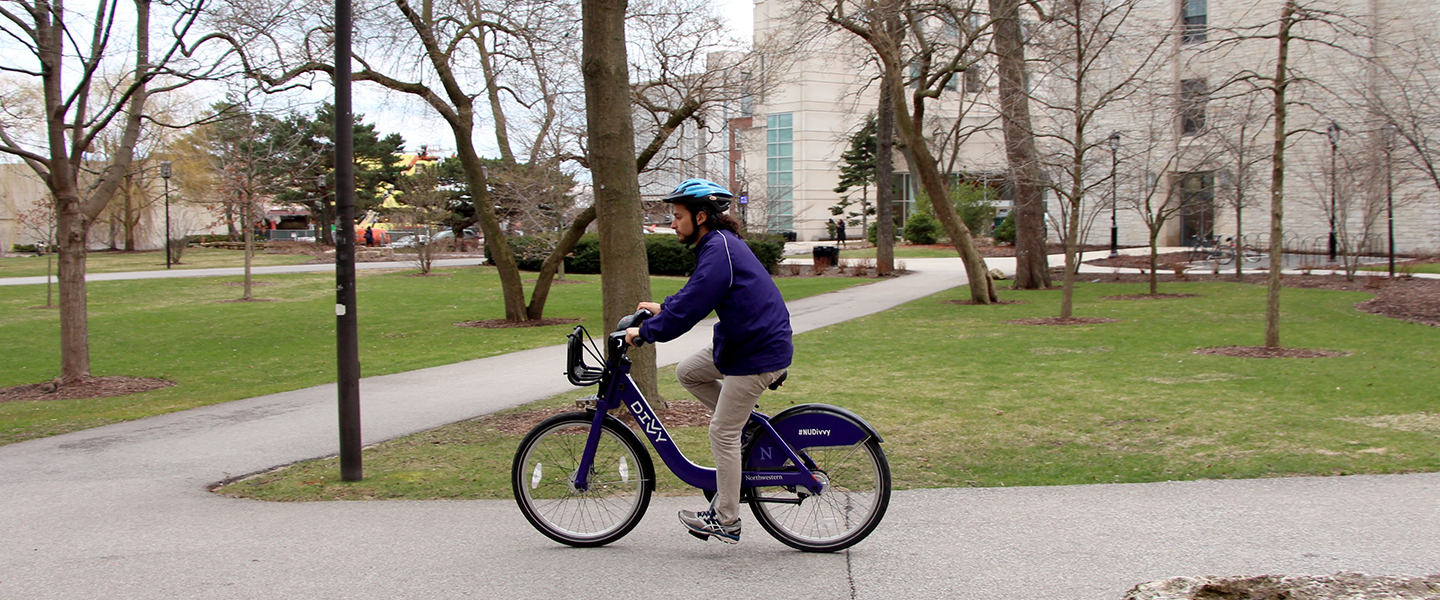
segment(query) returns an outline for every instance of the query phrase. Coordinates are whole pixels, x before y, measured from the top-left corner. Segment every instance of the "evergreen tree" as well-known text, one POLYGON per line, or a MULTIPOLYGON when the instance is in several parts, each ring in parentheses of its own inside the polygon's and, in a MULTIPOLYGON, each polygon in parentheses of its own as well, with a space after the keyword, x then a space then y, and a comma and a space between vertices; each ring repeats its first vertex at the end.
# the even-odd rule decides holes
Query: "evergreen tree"
POLYGON ((851 134, 849 138, 850 145, 842 154, 839 184, 833 189, 837 194, 841 194, 841 200, 829 209, 831 214, 843 217, 860 217, 860 224, 862 232, 868 230, 868 215, 874 214, 874 210, 870 205, 868 199, 868 188, 875 183, 876 175, 877 135, 878 129, 875 117, 871 113, 860 129, 851 134), (862 195, 860 211, 856 212, 848 210, 855 202, 851 197, 850 189, 860 187, 862 195))

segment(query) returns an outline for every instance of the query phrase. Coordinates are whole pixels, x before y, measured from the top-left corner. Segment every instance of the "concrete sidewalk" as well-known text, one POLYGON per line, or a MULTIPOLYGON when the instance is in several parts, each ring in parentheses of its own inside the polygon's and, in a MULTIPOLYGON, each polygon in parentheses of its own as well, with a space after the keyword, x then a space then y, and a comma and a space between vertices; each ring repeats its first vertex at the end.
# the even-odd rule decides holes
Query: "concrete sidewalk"
MULTIPOLYGON (((511 501, 265 503, 214 497, 205 487, 222 479, 336 451, 335 386, 320 386, 0 447, 0 598, 667 598, 726 597, 833 598, 1115 599, 1136 582, 1187 574, 1331 573, 1344 570, 1402 574, 1440 573, 1440 474, 1060 487, 921 490, 896 493, 885 521, 872 537, 844 554, 820 555, 795 552, 770 539, 749 518, 743 544, 700 543, 681 531, 672 513, 695 498, 656 498, 646 519, 628 537, 604 549, 577 550, 557 545, 532 530, 511 501)), ((563 350, 559 346, 365 380, 361 389, 366 442, 371 443, 573 390, 562 378, 563 350)), ((797 333, 877 312, 964 283, 963 270, 956 259, 907 259, 916 274, 797 301, 790 306, 797 333)), ((660 347, 662 362, 671 362, 707 342, 703 325, 696 333, 660 347)))

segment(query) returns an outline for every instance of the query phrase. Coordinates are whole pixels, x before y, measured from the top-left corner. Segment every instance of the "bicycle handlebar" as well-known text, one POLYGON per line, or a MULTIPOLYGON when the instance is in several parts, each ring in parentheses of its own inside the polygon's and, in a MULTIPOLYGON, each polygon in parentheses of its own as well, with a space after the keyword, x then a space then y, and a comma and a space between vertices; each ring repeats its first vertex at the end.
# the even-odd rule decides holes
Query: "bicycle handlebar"
MULTIPOLYGON (((654 313, 646 309, 640 309, 634 313, 622 318, 618 323, 615 331, 620 334, 632 327, 637 327, 646 320, 654 316, 654 313)), ((636 337, 633 346, 638 347, 644 343, 644 340, 636 337)))

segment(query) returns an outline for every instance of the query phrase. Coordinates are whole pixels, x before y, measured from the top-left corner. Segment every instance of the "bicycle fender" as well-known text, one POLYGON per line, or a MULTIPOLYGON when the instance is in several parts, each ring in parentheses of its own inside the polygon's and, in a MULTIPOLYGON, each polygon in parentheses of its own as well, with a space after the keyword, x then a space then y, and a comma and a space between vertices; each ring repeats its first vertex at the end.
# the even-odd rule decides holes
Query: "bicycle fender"
MULTIPOLYGON (((784 410, 771 419, 771 426, 797 450, 813 447, 852 446, 872 437, 878 442, 884 442, 876 430, 862 418, 843 408, 824 404, 803 404, 784 410)), ((747 468, 756 469, 778 468, 783 466, 786 458, 781 445, 766 431, 761 437, 751 441, 747 468)))

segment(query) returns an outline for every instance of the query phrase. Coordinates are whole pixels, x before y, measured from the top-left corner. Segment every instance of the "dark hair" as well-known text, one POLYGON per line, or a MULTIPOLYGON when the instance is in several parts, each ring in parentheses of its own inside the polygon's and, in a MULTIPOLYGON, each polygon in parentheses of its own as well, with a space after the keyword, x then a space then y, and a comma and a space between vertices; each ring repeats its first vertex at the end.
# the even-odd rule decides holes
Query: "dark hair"
POLYGON ((731 232, 738 238, 743 239, 742 226, 736 219, 729 215, 724 213, 717 213, 712 210, 706 209, 707 221, 705 225, 712 230, 726 230, 731 232))

